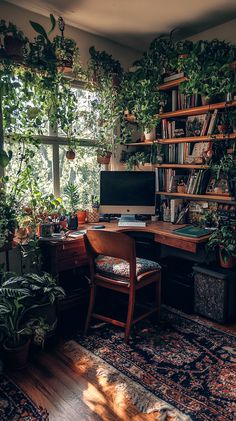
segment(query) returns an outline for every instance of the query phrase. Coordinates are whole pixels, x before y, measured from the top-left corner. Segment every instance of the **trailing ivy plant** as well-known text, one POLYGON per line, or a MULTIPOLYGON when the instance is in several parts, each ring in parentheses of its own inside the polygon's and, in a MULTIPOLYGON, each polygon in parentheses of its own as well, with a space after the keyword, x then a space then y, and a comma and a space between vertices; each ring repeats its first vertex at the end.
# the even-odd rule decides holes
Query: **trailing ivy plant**
POLYGON ((188 80, 180 85, 182 92, 189 94, 199 94, 207 98, 211 98, 217 95, 224 95, 230 92, 234 92, 236 88, 236 81, 235 72, 230 68, 230 64, 236 59, 236 47, 232 44, 215 39, 211 41, 198 41, 188 55, 182 62, 182 69, 186 74, 188 80))

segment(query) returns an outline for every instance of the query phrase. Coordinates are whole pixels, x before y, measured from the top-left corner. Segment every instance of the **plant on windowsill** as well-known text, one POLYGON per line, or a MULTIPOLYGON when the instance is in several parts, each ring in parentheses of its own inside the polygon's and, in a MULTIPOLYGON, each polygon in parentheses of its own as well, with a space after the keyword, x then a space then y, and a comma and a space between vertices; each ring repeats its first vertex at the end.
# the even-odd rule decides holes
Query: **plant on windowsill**
POLYGON ((80 209, 81 203, 79 191, 79 190, 78 186, 71 182, 70 182, 65 186, 64 191, 65 202, 66 210, 67 208, 69 214, 67 222, 68 222, 68 229, 75 230, 78 228, 78 224, 84 224, 86 220, 86 211, 82 206, 80 209))
POLYGON ((23 34, 23 32, 17 29, 16 25, 10 22, 7 24, 5 20, 0 20, 0 36, 3 37, 4 51, 2 51, 3 58, 9 59, 15 62, 20 62, 23 60, 27 43, 29 42, 28 38, 23 34))
POLYGON ((226 95, 235 91, 236 85, 234 73, 229 66, 236 58, 236 47, 232 44, 215 39, 211 41, 198 41, 194 46, 188 57, 182 62, 182 69, 185 73, 188 79, 187 81, 180 85, 181 91, 187 95, 198 94, 202 96, 202 101, 203 105, 211 102, 215 102, 218 96, 226 95))
POLYGON ((222 226, 214 231, 211 235, 207 244, 207 249, 208 251, 212 250, 216 250, 218 254, 219 258, 220 266, 224 268, 233 268, 236 263, 236 234, 235 227, 231 226, 222 226))
POLYGON ((57 60, 57 66, 58 70, 64 73, 70 73, 72 72, 77 74, 81 74, 80 53, 76 43, 74 39, 68 38, 63 37, 65 36, 58 36, 54 37, 52 42, 55 52, 57 60))

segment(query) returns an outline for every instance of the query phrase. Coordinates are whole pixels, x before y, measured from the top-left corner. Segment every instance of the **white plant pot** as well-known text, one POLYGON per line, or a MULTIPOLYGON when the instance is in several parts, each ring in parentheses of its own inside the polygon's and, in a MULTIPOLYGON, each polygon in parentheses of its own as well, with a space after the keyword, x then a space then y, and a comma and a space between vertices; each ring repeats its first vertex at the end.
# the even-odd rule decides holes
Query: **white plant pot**
POLYGON ((147 131, 145 128, 144 132, 145 140, 147 141, 151 141, 155 140, 155 129, 154 127, 151 131, 147 131))

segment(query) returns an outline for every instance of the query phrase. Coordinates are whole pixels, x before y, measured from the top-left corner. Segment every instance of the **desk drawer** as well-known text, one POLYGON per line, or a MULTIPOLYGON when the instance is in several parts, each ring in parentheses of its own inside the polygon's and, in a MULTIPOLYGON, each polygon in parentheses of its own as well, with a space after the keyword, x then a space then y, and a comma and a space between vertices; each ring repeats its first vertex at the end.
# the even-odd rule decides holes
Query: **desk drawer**
POLYGON ((84 244, 84 242, 78 243, 77 241, 75 245, 67 244, 62 248, 58 250, 57 258, 58 262, 58 270, 59 272, 72 269, 76 267, 85 266, 88 262, 88 261, 84 244))
POLYGON ((187 238, 184 240, 180 238, 167 236, 163 234, 156 234, 155 237, 155 241, 156 241, 162 244, 180 249, 188 251, 194 253, 196 252, 197 247, 196 243, 191 242, 191 239, 187 238))
POLYGON ((86 255, 82 255, 84 256, 79 256, 69 257, 66 259, 60 260, 58 263, 58 271, 60 272, 76 268, 77 267, 86 266, 84 265, 88 264, 88 260, 86 255))

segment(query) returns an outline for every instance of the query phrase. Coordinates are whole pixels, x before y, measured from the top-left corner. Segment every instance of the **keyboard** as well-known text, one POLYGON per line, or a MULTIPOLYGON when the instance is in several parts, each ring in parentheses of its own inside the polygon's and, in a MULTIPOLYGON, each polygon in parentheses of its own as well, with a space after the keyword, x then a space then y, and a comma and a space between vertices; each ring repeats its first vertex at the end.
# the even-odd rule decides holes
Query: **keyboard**
POLYGON ((119 221, 118 224, 119 227, 146 227, 146 222, 144 221, 140 221, 136 220, 138 221, 119 221))

